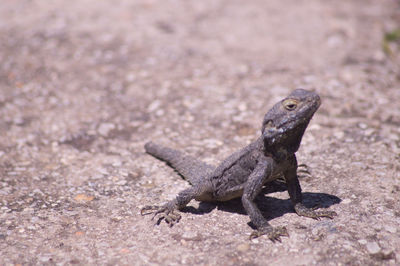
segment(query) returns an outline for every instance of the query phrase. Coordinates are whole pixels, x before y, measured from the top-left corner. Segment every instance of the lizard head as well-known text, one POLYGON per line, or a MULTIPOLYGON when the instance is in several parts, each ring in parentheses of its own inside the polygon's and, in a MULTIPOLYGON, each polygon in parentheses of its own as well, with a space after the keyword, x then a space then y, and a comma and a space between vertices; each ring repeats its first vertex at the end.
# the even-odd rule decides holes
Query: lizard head
POLYGON ((279 147, 294 153, 299 147, 301 139, 308 124, 314 114, 321 104, 320 96, 314 92, 301 89, 296 89, 288 96, 274 105, 270 111, 265 115, 262 126, 262 137, 266 146, 271 147, 278 145, 279 147))

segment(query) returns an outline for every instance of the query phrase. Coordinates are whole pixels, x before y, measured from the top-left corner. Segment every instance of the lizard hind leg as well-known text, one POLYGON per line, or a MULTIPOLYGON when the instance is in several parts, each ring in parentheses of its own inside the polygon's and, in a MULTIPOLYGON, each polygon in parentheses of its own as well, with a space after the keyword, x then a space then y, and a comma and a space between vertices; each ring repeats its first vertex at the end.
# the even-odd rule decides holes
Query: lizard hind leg
POLYGON ((171 228, 174 224, 178 223, 182 216, 178 213, 176 211, 186 206, 192 199, 196 198, 200 198, 210 190, 206 183, 201 183, 203 184, 196 185, 186 189, 180 192, 174 200, 172 200, 161 206, 153 205, 155 206, 146 206, 141 209, 141 216, 153 214, 152 220, 158 217, 156 224, 160 224, 163 219, 171 228))

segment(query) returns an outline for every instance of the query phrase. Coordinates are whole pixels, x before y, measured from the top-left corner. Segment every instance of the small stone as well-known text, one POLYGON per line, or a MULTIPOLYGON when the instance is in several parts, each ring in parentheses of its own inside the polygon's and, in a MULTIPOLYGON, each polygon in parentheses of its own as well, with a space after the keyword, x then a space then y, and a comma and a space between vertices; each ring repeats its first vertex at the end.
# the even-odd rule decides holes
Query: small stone
POLYGON ((155 115, 159 117, 159 116, 163 116, 165 112, 164 111, 163 109, 160 109, 156 111, 155 114, 155 115))
POLYGON ((254 242, 255 244, 259 243, 259 242, 258 238, 254 238, 251 240, 253 244, 254 242))
POLYGON ((182 238, 188 240, 193 239, 197 237, 197 232, 195 232, 191 230, 188 227, 188 230, 187 228, 183 234, 182 233, 182 238))
POLYGON ((154 101, 148 106, 147 111, 151 113, 155 111, 160 108, 161 104, 161 101, 160 100, 156 100, 154 101))
POLYGON ((373 227, 376 231, 381 231, 382 229, 382 225, 380 224, 374 224, 373 227))
POLYGON ((216 148, 223 145, 223 142, 220 141, 215 139, 205 139, 203 142, 206 147, 211 149, 216 148))
POLYGON ((383 62, 384 61, 386 57, 384 52, 380 49, 376 51, 375 52, 373 55, 373 59, 379 62, 383 62))
POLYGON ((100 124, 100 125, 98 129, 98 133, 103 136, 106 137, 109 133, 111 130, 115 129, 115 125, 111 123, 104 123, 100 124))
POLYGON ((115 222, 119 222, 119 221, 123 220, 123 217, 121 216, 117 216, 110 219, 115 222))
POLYGON ((342 201, 343 204, 347 204, 351 203, 351 200, 347 198, 342 201))
POLYGON ((342 139, 344 136, 345 135, 343 131, 337 131, 339 132, 334 132, 334 137, 336 137, 338 139, 342 139))
POLYGON ((28 225, 27 228, 29 230, 36 230, 36 227, 32 225, 28 225))
POLYGON ((370 136, 375 133, 375 129, 371 128, 365 130, 365 134, 366 136, 370 136))
POLYGON ((98 168, 98 172, 104 175, 109 175, 109 173, 107 169, 103 168, 98 168))
POLYGON ((125 254, 129 253, 131 251, 129 249, 125 248, 124 248, 120 250, 120 253, 125 254))
POLYGON ((247 106, 246 103, 242 102, 244 103, 240 103, 238 107, 238 109, 242 112, 246 111, 247 110, 247 106))
POLYGON ((93 200, 94 198, 94 196, 87 195, 83 194, 79 194, 74 197, 75 201, 80 202, 88 202, 93 200))
POLYGON ((397 230, 396 227, 389 225, 385 225, 384 227, 386 231, 390 232, 391 233, 396 233, 397 230))
POLYGON ((123 186, 127 184, 127 180, 123 179, 124 180, 121 180, 115 183, 118 185, 123 186))
POLYGON ((75 236, 78 236, 79 237, 84 235, 85 233, 82 231, 77 231, 76 233, 75 231, 75 236))
POLYGON ((14 124, 18 126, 23 125, 25 121, 24 120, 22 117, 16 117, 16 119, 15 117, 13 121, 14 123, 14 124))
POLYGON ((248 243, 245 243, 241 244, 237 246, 237 250, 241 252, 245 252, 249 250, 250 249, 250 245, 248 243))
POLYGON ((365 129, 369 126, 368 125, 364 123, 360 123, 358 124, 359 128, 364 129, 365 129))
POLYGON ((368 243, 367 240, 363 239, 358 240, 359 243, 363 245, 367 244, 368 243))
POLYGON ((305 76, 303 79, 305 83, 311 83, 315 82, 316 78, 316 77, 312 75, 307 75, 309 76, 305 76))
POLYGON ((38 258, 40 259, 39 260, 44 263, 44 262, 48 262, 50 259, 50 257, 48 256, 42 256, 38 258))
POLYGON ((368 242, 366 245, 366 247, 367 251, 371 254, 376 254, 380 252, 381 250, 381 249, 377 243, 375 242, 368 242))
POLYGON ((129 175, 129 171, 126 169, 120 169, 119 172, 120 175, 126 177, 129 175))
POLYGON ((113 162, 112 165, 114 167, 120 167, 122 164, 123 163, 119 160, 117 160, 113 162))

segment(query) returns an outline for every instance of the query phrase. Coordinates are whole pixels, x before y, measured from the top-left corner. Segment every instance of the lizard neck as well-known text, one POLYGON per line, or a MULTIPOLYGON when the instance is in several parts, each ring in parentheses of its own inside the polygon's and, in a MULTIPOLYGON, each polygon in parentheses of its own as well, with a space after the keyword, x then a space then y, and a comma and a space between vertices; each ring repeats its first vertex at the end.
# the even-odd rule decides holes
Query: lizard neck
POLYGON ((308 121, 304 123, 291 130, 287 129, 277 136, 275 136, 275 142, 271 142, 270 139, 262 135, 260 138, 260 140, 262 143, 264 151, 272 154, 279 158, 286 157, 295 153, 299 149, 301 141, 308 124, 308 121))

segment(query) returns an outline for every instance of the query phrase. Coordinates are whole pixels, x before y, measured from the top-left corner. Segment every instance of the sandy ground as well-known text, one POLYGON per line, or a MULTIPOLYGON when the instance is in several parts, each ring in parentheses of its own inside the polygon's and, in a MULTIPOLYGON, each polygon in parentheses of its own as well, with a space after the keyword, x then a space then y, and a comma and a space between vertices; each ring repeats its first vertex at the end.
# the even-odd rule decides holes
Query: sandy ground
POLYGON ((97 1, 93 0, 65 1, 14 0, 1 2, 0 10, 0 265, 49 265, 55 264, 102 265, 194 265, 398 265, 400 261, 400 64, 397 40, 384 37, 400 26, 400 2, 393 0, 357 0, 347 1, 311 0, 191 1, 175 0, 97 1), (310 165, 313 174, 301 180, 307 206, 321 204, 339 213, 335 219, 317 221, 297 216, 292 209, 286 192, 267 194, 258 198, 258 204, 273 226, 286 225, 291 236, 280 243, 273 243, 265 237, 249 241, 252 230, 239 200, 217 205, 192 202, 182 213, 182 221, 171 229, 164 222, 158 226, 138 212, 143 205, 164 203, 189 185, 168 167, 145 153, 142 145, 150 140, 181 149, 214 165, 258 136, 263 115, 273 104, 297 87, 316 90, 324 101, 307 130, 298 154, 299 162, 310 165))

